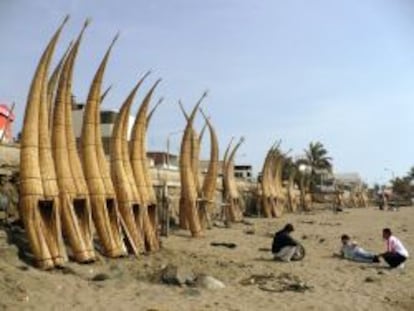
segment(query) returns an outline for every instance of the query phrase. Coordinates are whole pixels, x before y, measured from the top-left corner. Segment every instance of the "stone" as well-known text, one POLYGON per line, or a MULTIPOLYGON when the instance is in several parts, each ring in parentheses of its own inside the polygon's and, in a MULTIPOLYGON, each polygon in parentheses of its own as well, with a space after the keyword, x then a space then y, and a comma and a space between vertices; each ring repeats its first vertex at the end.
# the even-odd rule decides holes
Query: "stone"
POLYGON ((104 273, 99 273, 97 274, 90 280, 99 282, 107 280, 110 278, 109 275, 108 275, 104 273))
POLYGON ((177 285, 181 286, 187 284, 191 284, 195 281, 195 277, 192 271, 186 267, 169 264, 167 267, 162 270, 161 275, 161 279, 163 283, 171 285, 177 285))
POLYGON ((213 277, 208 275, 201 274, 199 275, 198 275, 195 283, 197 287, 203 288, 207 289, 212 290, 222 289, 226 287, 224 283, 217 279, 213 277))

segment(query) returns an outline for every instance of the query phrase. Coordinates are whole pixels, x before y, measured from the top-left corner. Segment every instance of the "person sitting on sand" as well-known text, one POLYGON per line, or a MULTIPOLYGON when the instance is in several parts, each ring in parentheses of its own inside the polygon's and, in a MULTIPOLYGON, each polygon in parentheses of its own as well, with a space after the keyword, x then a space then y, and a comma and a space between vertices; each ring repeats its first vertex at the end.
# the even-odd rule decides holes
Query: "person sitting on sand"
POLYGON ((292 224, 286 224, 283 229, 275 233, 273 240, 272 247, 272 251, 274 258, 285 262, 289 262, 294 259, 299 260, 298 258, 303 258, 304 254, 302 255, 299 253, 303 252, 303 247, 295 240, 289 234, 295 230, 292 224))
POLYGON ((399 239, 393 235, 391 229, 387 228, 384 228, 382 233, 383 237, 387 244, 387 251, 377 256, 383 258, 391 268, 401 267, 402 268, 404 267, 404 263, 410 255, 407 250, 399 239))
POLYGON ((358 246, 356 242, 351 240, 350 236, 344 233, 341 237, 341 241, 342 245, 340 251, 340 257, 350 260, 358 262, 372 263, 375 262, 375 263, 379 262, 378 258, 375 254, 365 250, 362 247, 358 246))

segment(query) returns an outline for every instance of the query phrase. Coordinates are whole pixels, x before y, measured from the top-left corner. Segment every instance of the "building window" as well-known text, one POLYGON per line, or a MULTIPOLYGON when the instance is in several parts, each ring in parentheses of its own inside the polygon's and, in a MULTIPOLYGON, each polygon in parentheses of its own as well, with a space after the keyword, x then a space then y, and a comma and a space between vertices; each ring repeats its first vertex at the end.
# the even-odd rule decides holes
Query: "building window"
POLYGON ((101 122, 99 123, 104 124, 114 124, 118 114, 117 112, 109 111, 102 111, 100 114, 101 122))

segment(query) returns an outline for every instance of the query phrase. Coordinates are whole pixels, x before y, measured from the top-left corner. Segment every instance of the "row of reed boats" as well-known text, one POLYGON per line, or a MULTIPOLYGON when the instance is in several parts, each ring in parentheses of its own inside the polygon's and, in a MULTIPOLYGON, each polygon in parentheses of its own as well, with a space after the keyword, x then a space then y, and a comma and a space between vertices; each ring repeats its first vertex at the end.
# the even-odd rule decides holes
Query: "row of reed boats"
MULTIPOLYGON (((101 136, 100 106, 108 91, 102 92, 104 73, 114 45, 118 37, 114 38, 106 52, 94 76, 86 101, 79 148, 77 148, 72 119, 72 84, 77 55, 84 34, 90 22, 85 22, 77 38, 71 43, 51 74, 49 72, 54 52, 62 31, 68 20, 67 16, 50 40, 40 59, 33 77, 28 96, 21 138, 20 197, 19 209, 36 264, 41 270, 61 266, 70 258, 81 263, 93 262, 96 257, 94 239, 98 240, 100 249, 103 255, 113 258, 124 256, 129 253, 136 255, 145 252, 158 250, 160 246, 158 231, 157 200, 152 183, 146 152, 146 135, 149 121, 162 99, 150 110, 150 104, 154 93, 161 80, 157 80, 145 95, 137 113, 129 141, 128 136, 128 124, 130 112, 135 96, 150 73, 146 73, 136 84, 121 106, 112 131, 109 163, 105 156, 101 136)), ((215 194, 219 163, 218 139, 212 123, 200 108, 205 93, 188 116, 183 109, 186 120, 180 151, 181 196, 180 203, 180 227, 190 230, 192 236, 200 236, 206 227, 215 204, 215 194), (193 127, 194 118, 200 110, 206 123, 211 139, 210 163, 204 180, 200 183, 199 164, 200 138, 193 127)), ((234 148, 223 166, 229 199, 238 200, 238 194, 231 177, 234 157, 239 144, 234 148)), ((232 205, 229 209, 236 221, 241 213, 232 205)))

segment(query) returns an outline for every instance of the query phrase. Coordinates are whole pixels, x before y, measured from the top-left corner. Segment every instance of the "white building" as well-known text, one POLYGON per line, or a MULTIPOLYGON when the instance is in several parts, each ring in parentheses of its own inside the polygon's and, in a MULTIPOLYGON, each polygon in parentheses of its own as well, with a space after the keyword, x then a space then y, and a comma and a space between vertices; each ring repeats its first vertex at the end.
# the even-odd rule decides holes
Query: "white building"
MULTIPOLYGON (((103 110, 100 112, 101 124, 102 141, 106 155, 109 156, 110 152, 110 142, 113 129, 115 121, 119 113, 117 110, 103 110)), ((76 103, 72 105, 72 112, 74 133, 79 146, 81 136, 85 105, 76 103)), ((130 115, 128 123, 128 139, 130 139, 132 128, 136 117, 130 115)))

